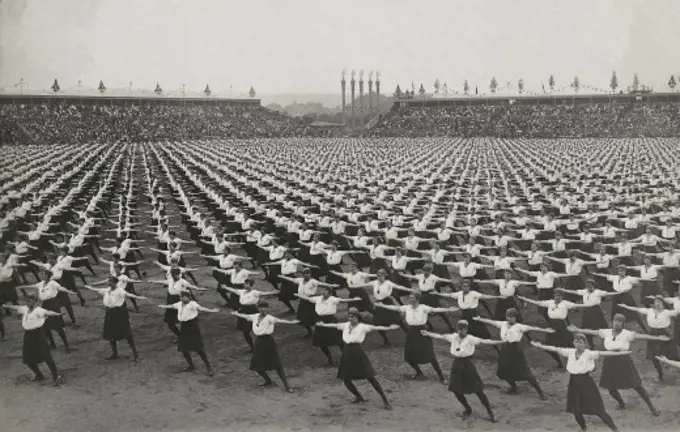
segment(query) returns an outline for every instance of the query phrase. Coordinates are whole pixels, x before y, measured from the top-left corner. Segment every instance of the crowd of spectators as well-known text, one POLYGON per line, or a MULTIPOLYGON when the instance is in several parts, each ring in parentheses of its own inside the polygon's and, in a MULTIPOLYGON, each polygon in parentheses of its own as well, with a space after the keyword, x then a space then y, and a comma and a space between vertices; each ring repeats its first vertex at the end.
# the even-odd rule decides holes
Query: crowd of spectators
POLYGON ((373 136, 428 137, 437 136, 518 138, 523 137, 549 138, 564 137, 667 137, 680 136, 680 104, 673 102, 666 103, 645 103, 617 104, 601 103, 570 105, 522 105, 518 104, 457 106, 444 108, 438 107, 408 107, 394 110, 382 118, 380 122, 367 133, 373 136))
POLYGON ((308 119, 291 117, 260 107, 203 105, 102 106, 79 106, 63 104, 23 105, 9 105, 0 105, 0 143, 32 144, 47 143, 109 142, 114 141, 134 142, 173 139, 197 139, 209 137, 231 138, 286 137, 302 135, 307 127, 308 119))
MULTIPOLYGON (((343 127, 330 130, 310 126, 312 119, 304 117, 293 117, 261 107, 208 105, 78 106, 65 104, 17 105, 0 105, 0 143, 11 144, 69 143, 122 141, 132 142, 212 138, 234 138, 238 139, 307 136, 337 136, 346 133, 343 127)), ((676 102, 646 103, 620 104, 599 103, 585 104, 546 104, 466 105, 447 107, 423 107, 414 106, 394 109, 363 134, 378 137, 426 137, 449 136, 461 137, 546 138, 569 137, 680 137, 680 104, 676 102)))

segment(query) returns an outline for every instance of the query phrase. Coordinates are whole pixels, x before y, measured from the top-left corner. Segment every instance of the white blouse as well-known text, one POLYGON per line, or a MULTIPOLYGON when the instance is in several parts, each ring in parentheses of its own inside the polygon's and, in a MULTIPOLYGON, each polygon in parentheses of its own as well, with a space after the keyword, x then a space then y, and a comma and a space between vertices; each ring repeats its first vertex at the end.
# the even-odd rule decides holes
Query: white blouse
POLYGON ((168 294, 177 296, 179 295, 183 292, 188 290, 189 283, 185 280, 185 279, 181 278, 176 281, 172 280, 168 287, 168 294))
POLYGON ((595 366, 595 362, 600 356, 597 351, 585 350, 583 352, 577 359, 576 354, 576 348, 562 348, 558 352, 568 359, 566 368, 569 373, 575 375, 586 374, 594 370, 595 366))
POLYGON ((567 317, 569 310, 574 308, 575 304, 569 301, 563 300, 557 303, 553 300, 547 300, 538 302, 539 305, 548 309, 548 318, 558 320, 563 320, 567 317))
POLYGON ((336 297, 330 296, 326 299, 323 298, 323 296, 317 296, 309 299, 315 304, 315 311, 317 315, 322 316, 334 315, 337 311, 337 306, 340 302, 341 299, 336 297))
POLYGON ((586 289, 578 290, 577 289, 577 293, 582 296, 582 300, 584 305, 589 306, 596 306, 601 304, 603 294, 607 294, 604 291, 596 289, 591 292, 586 289))
POLYGON ((629 292, 633 288, 635 281, 635 279, 629 276, 622 277, 619 275, 614 275, 612 276, 608 276, 607 278, 612 284, 614 291, 621 293, 629 292))
POLYGON ((451 342, 450 351, 453 356, 459 358, 465 358, 470 357, 474 354, 476 345, 481 344, 481 339, 472 335, 468 334, 462 339, 457 332, 452 334, 444 335, 445 339, 451 342))
POLYGON ((56 297, 60 290, 58 289, 63 287, 55 281, 52 280, 47 282, 43 281, 39 282, 37 285, 38 296, 41 301, 48 300, 56 297))
POLYGON ((103 296, 103 303, 105 307, 110 308, 115 308, 123 306, 125 304, 125 300, 127 296, 127 292, 122 288, 117 287, 116 289, 104 288, 99 291, 103 296))
POLYGON ((392 268, 395 270, 405 270, 407 266, 408 262, 408 261, 407 257, 403 256, 399 257, 395 256, 393 256, 391 260, 392 268))
POLYGON ((47 313, 48 311, 40 307, 35 307, 31 312, 27 306, 18 306, 17 310, 22 316, 22 327, 26 330, 32 330, 37 329, 43 326, 47 317, 48 317, 47 313))
POLYGON ((310 279, 306 281, 302 278, 297 278, 298 288, 298 294, 303 296, 310 297, 315 295, 318 289, 318 282, 314 279, 310 279))
POLYGON ((372 326, 366 324, 360 323, 353 327, 351 325, 349 322, 344 322, 346 323, 339 324, 339 330, 342 330, 342 336, 344 343, 348 344, 355 343, 363 343, 367 334, 372 330, 372 326))
POLYGON ((257 336, 267 335, 271 335, 274 331, 276 323, 280 321, 279 319, 269 314, 260 319, 260 313, 256 313, 254 314, 249 314, 246 319, 252 322, 252 329, 253 333, 257 336))
POLYGON ((609 351, 628 351, 630 347, 630 343, 636 339, 636 333, 625 329, 621 330, 621 332, 615 336, 612 329, 599 329, 599 335, 603 340, 605 349, 609 351))
POLYGON ((418 283, 418 287, 420 291, 426 292, 435 290, 436 284, 439 278, 431 273, 427 278, 424 274, 419 274, 415 276, 418 283))
POLYGON ((671 325, 671 319, 677 316, 678 312, 671 310, 667 310, 657 311, 651 308, 642 308, 639 313, 646 315, 647 319, 647 323, 650 328, 660 329, 667 328, 671 325))
POLYGON ((465 294, 463 291, 453 292, 455 293, 449 293, 449 297, 457 300, 458 306, 461 309, 476 309, 478 306, 481 294, 476 291, 471 290, 465 294))
POLYGON ((255 305, 259 302, 260 296, 260 292, 256 290, 252 290, 248 291, 244 289, 242 290, 237 290, 239 297, 239 303, 242 305, 255 305))
POLYGON ((657 267, 653 265, 647 267, 643 265, 640 270, 641 279, 646 280, 652 280, 658 277, 658 274, 657 267))
POLYGON ((517 323, 510 325, 506 322, 502 322, 500 325, 500 339, 509 343, 515 343, 521 341, 524 334, 528 329, 528 326, 523 324, 517 323))
POLYGON ((383 300, 392 295, 394 283, 388 280, 382 282, 379 280, 375 280, 373 283, 373 293, 376 300, 379 301, 383 300))
POLYGON ((413 326, 421 326, 426 324, 428 319, 428 315, 432 310, 433 308, 427 305, 419 304, 418 306, 414 307, 410 305, 401 306, 400 309, 405 315, 405 320, 408 325, 413 326))
POLYGON ((209 310, 201 306, 196 302, 192 300, 187 303, 186 305, 181 301, 171 305, 168 305, 172 308, 178 310, 178 320, 181 322, 191 321, 197 317, 199 311, 207 311, 209 310))

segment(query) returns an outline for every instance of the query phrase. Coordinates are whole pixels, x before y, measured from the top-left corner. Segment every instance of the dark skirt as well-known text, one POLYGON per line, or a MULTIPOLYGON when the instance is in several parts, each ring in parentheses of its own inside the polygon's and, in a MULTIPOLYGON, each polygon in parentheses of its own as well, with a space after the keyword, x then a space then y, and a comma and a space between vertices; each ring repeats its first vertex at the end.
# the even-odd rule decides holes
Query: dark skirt
MULTIPOLYGON (((286 279, 279 279, 278 283, 279 283, 280 290, 278 294, 278 299, 281 301, 290 301, 298 299, 295 295, 298 289, 297 285, 293 282, 286 279)), ((293 275, 285 275, 288 276, 295 276, 293 275)))
MULTIPOLYGON (((178 311, 175 309, 166 309, 164 315, 164 321, 168 324, 178 324, 178 311)), ((180 296, 176 295, 172 295, 168 293, 166 296, 166 304, 171 305, 176 303, 180 301, 180 296)))
POLYGON ((497 371, 497 375, 501 380, 510 381, 529 381, 533 376, 525 355, 519 342, 515 343, 506 343, 502 345, 498 362, 497 371))
POLYGON ((24 334, 22 350, 22 359, 24 364, 29 365, 38 364, 46 361, 52 358, 49 347, 45 329, 42 327, 32 330, 26 330, 24 334))
MULTIPOLYGON (((494 320, 501 321, 506 321, 506 314, 507 310, 511 308, 515 308, 519 312, 514 296, 501 298, 497 300, 496 305, 494 312, 494 320)), ((521 323, 521 318, 517 320, 521 323)))
POLYGON ((304 300, 300 300, 297 311, 297 319, 302 326, 308 327, 313 326, 318 320, 318 316, 315 310, 315 304, 304 300))
POLYGON ((550 319, 550 327, 554 330, 554 333, 547 333, 545 340, 547 345, 555 346, 556 347, 573 348, 573 334, 569 331, 567 329, 568 324, 566 320, 558 319, 550 319))
POLYGON ((132 334, 129 319, 129 314, 125 302, 123 305, 115 308, 106 308, 103 331, 103 339, 110 341, 116 341, 130 338, 132 334))
POLYGON ((369 295, 365 288, 348 288, 349 298, 360 298, 361 300, 357 302, 353 303, 353 307, 356 307, 360 312, 371 311, 372 307, 369 295))
POLYGON ((336 289, 340 289, 346 287, 346 280, 343 276, 339 276, 330 272, 333 271, 340 273, 344 272, 340 264, 332 265, 327 264, 327 272, 325 282, 329 284, 338 285, 336 289))
POLYGON ((13 280, 9 280, 4 282, 0 283, 0 305, 6 303, 15 303, 18 301, 18 297, 14 282, 13 280))
POLYGON ((461 357, 456 357, 453 362, 451 369, 448 390, 454 393, 467 394, 477 393, 483 390, 483 383, 470 357, 460 358, 461 357))
POLYGON ((270 334, 257 336, 254 342, 254 346, 253 353, 250 364, 250 370, 261 372, 276 370, 282 367, 276 343, 272 335, 270 334))
POLYGON ((641 384, 641 380, 637 369, 630 355, 621 355, 623 356, 605 357, 604 360, 599 385, 601 387, 608 390, 618 390, 638 388, 641 384))
POLYGON ((349 343, 344 345, 338 369, 337 378, 344 380, 362 380, 375 377, 375 372, 371 363, 368 357, 359 343, 349 343))
POLYGON ((605 411, 603 401, 601 395, 597 386, 588 372, 584 374, 571 374, 569 380, 567 396, 567 403, 566 412, 574 414, 593 415, 597 415, 605 411))
MULTIPOLYGON (((386 309, 379 307, 374 307, 373 317, 372 320, 372 324, 378 326, 389 326, 395 324, 401 324, 402 320, 401 316, 399 312, 386 309)), ((392 297, 388 297, 383 300, 376 302, 392 306, 396 305, 396 301, 392 297)))
POLYGON ((646 298, 649 296, 661 295, 661 289, 659 281, 655 280, 641 280, 641 304, 645 307, 651 307, 655 301, 651 298, 646 298))
POLYGON ((630 292, 624 292, 613 297, 612 300, 611 315, 612 319, 618 313, 624 315, 627 321, 632 321, 638 319, 638 312, 622 308, 619 304, 623 304, 628 306, 637 307, 637 304, 634 299, 630 292))
MULTIPOLYGON (((236 326, 238 330, 244 332, 251 331, 252 327, 252 322, 244 318, 238 317, 236 326)), ((242 314, 248 315, 258 313, 257 306, 253 304, 248 305, 239 305, 238 312, 242 314)))
POLYGON ((436 308, 440 307, 440 298, 434 293, 437 292, 433 290, 431 291, 421 291, 420 303, 431 307, 436 308))
POLYGON ((404 361, 410 364, 426 364, 430 363, 436 359, 434 351, 432 338, 422 335, 421 331, 426 330, 426 326, 422 325, 423 326, 408 326, 404 349, 404 361))
POLYGON ((608 328, 608 325, 604 313, 599 305, 593 306, 583 309, 582 322, 582 328, 586 329, 595 330, 603 329, 608 328))
POLYGON ((178 351, 182 352, 197 351, 204 351, 204 346, 200 329, 198 318, 195 318, 191 320, 181 322, 180 334, 178 344, 178 351))
POLYGON ((476 309, 461 309, 462 319, 467 320, 468 324, 468 333, 474 336, 485 339, 490 339, 490 333, 488 329, 485 324, 472 318, 480 316, 479 315, 476 309))
MULTIPOLYGON (((316 326, 314 332, 312 340, 313 346, 321 347, 342 346, 342 332, 335 328, 316 326)), ((337 323, 337 318, 333 315, 318 315, 318 321, 325 323, 337 323)))
MULTIPOLYGON (((233 310, 238 311, 240 306, 239 295, 233 292, 229 291, 229 297, 227 303, 227 307, 233 310)), ((244 285, 242 284, 233 284, 229 281, 226 285, 234 289, 238 290, 243 289, 244 285)))
MULTIPOLYGON (((657 356, 665 356, 671 360, 679 360, 680 358, 678 354, 677 346, 672 338, 670 341, 657 341, 651 340, 647 342, 646 358, 649 360, 653 360, 657 356)), ((650 326, 648 334, 655 336, 669 336, 667 329, 651 328, 650 326)))
MULTIPOLYGON (((45 330, 55 330, 63 328, 65 324, 62 316, 60 315, 58 316, 50 316, 46 317, 44 326, 45 330)), ((53 312, 60 313, 61 305, 58 296, 50 299, 44 300, 42 302, 41 307, 45 309, 53 312)))

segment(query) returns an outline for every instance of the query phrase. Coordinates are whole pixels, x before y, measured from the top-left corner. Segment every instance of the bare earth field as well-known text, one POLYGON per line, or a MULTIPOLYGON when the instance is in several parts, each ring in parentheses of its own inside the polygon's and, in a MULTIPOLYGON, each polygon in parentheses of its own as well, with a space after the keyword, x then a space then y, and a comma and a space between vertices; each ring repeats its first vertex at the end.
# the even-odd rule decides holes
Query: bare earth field
MULTIPOLYGON (((225 309, 219 314, 202 314, 202 329, 209 356, 216 370, 214 378, 208 377, 199 359, 195 358, 197 373, 181 373, 185 363, 163 322, 163 312, 155 306, 164 302, 165 288, 159 285, 137 284, 137 292, 152 299, 142 304, 140 313, 131 312, 131 321, 142 361, 133 364, 127 344, 119 343, 122 359, 114 361, 103 360, 110 354, 108 343, 101 339, 104 312, 100 297, 86 291, 87 307, 75 306, 80 328, 67 327, 67 333, 75 352, 65 355, 59 339, 55 359, 65 378, 65 384, 59 388, 30 382, 31 375, 21 361, 22 330, 16 315, 5 318, 9 338, 0 344, 0 431, 67 431, 72 432, 162 430, 166 431, 267 430, 287 431, 348 430, 435 431, 460 429, 486 431, 496 430, 557 431, 578 429, 572 417, 565 412, 568 373, 557 369, 549 356, 535 349, 527 349, 528 357, 548 399, 542 402, 528 385, 520 383, 520 395, 505 395, 506 385, 495 377, 496 355, 492 348, 482 347, 477 354, 477 365, 499 421, 496 425, 487 422, 484 410, 474 396, 469 398, 475 412, 471 419, 463 422, 458 416, 461 408, 451 393, 437 381, 434 372, 427 366, 428 381, 410 381, 411 370, 403 361, 403 334, 400 330, 392 332, 393 347, 383 348, 378 334, 368 336, 365 348, 394 407, 393 412, 385 411, 370 385, 359 383, 359 389, 369 401, 364 405, 350 405, 351 395, 336 377, 336 369, 325 367, 323 354, 311 344, 300 327, 279 325, 275 336, 294 394, 286 394, 279 382, 275 388, 260 389, 260 378, 248 369, 249 356, 246 345, 235 328, 236 319, 225 309)), ((620 430, 678 430, 680 426, 680 371, 667 369, 666 381, 660 385, 650 362, 644 360, 644 343, 635 343, 635 358, 646 387, 661 413, 656 419, 633 391, 622 393, 628 405, 627 411, 616 411, 614 401, 604 392, 604 400, 620 430)), ((200 285, 212 290, 198 294, 198 301, 209 308, 223 303, 214 290, 215 283, 206 267, 196 273, 200 285)), ((160 270, 151 263, 156 254, 145 250, 145 278, 162 279, 160 270)), ((452 360, 446 343, 436 341, 440 361, 447 374, 452 360)), ((590 430, 609 430, 597 418, 588 418, 590 430)), ((529 324, 544 325, 533 309, 526 317, 529 324)), ((189 266, 205 266, 205 260, 192 255, 187 261, 189 266)), ((88 277, 88 281, 103 279, 108 269, 101 265, 96 268, 99 278, 88 277)), ((434 317, 435 331, 444 332, 445 325, 434 317)), ((282 313, 283 307, 274 300, 273 313, 282 313)), ((258 288, 270 289, 269 284, 259 281, 258 288)), ((594 377, 599 380, 599 366, 594 377)))

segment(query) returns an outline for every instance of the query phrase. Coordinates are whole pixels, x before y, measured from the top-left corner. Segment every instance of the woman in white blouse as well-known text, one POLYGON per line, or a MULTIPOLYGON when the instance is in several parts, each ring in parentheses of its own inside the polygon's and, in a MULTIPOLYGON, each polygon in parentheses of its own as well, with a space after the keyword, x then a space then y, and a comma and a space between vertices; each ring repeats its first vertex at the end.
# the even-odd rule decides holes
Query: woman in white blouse
POLYGON ((523 337, 526 332, 533 331, 547 333, 553 333, 554 329, 546 329, 522 324, 518 322, 519 314, 516 308, 511 308, 506 311, 506 319, 503 321, 492 320, 475 317, 473 319, 495 327, 500 330, 500 340, 505 342, 501 348, 498 359, 497 376, 502 380, 507 381, 510 386, 507 394, 518 394, 517 384, 516 386, 517 381, 527 381, 537 392, 541 400, 545 400, 545 396, 533 374, 520 344, 523 337))
MULTIPOLYGON (((166 303, 168 305, 173 305, 180 301, 180 295, 185 292, 191 297, 192 293, 188 290, 206 291, 206 289, 191 284, 181 277, 181 273, 179 269, 172 269, 170 273, 170 277, 163 281, 159 280, 150 280, 147 282, 163 284, 167 286, 166 303)), ((177 327, 178 321, 178 314, 176 308, 165 308, 164 321, 173 334, 178 337, 180 336, 180 331, 177 327)))
POLYGON ((566 368, 570 375, 567 394, 567 404, 566 411, 574 415, 576 421, 582 430, 587 430, 584 415, 597 415, 612 431, 618 431, 612 419, 606 411, 598 388, 590 374, 595 368, 595 362, 599 357, 621 356, 630 355, 631 351, 595 351, 586 349, 587 343, 586 336, 580 333, 574 336, 574 348, 564 348, 545 345, 534 341, 530 343, 535 347, 562 355, 568 359, 566 368))
MULTIPOLYGON (((311 297, 317 295, 318 287, 329 286, 330 285, 312 278, 312 274, 310 269, 305 267, 302 271, 302 277, 297 278, 281 275, 280 279, 287 281, 296 285, 297 289, 293 296, 301 295, 311 297)), ((305 338, 312 338, 312 326, 318 321, 318 317, 315 311, 315 305, 309 302, 301 301, 298 306, 297 313, 297 318, 299 322, 307 331, 305 338)))
POLYGON ((651 263, 651 256, 647 255, 643 255, 643 264, 639 266, 627 266, 627 268, 639 271, 640 275, 639 280, 641 287, 640 295, 641 297, 641 304, 648 308, 652 305, 652 300, 650 300, 650 296, 655 296, 661 293, 659 270, 664 267, 661 265, 656 265, 651 263))
MULTIPOLYGON (((580 296, 584 305, 581 322, 583 328, 593 330, 608 328, 608 324, 601 306, 602 298, 615 296, 619 293, 613 292, 607 292, 595 288, 595 280, 589 277, 586 282, 586 288, 577 291, 558 288, 561 292, 580 296)), ((591 347, 592 347, 592 336, 586 334, 591 347)))
POLYGON ((23 316, 21 322, 24 333, 22 351, 22 358, 23 362, 35 375, 34 381, 43 381, 45 378, 39 368, 39 364, 46 363, 51 373, 54 386, 60 385, 61 377, 58 372, 56 365, 52 357, 43 325, 48 317, 54 317, 64 315, 61 313, 50 311, 37 306, 39 299, 35 296, 29 294, 26 298, 26 306, 12 305, 2 305, 2 307, 14 310, 23 316))
POLYGON ((330 331, 322 326, 318 326, 318 322, 327 323, 333 323, 337 322, 336 314, 337 310, 337 305, 344 303, 359 302, 360 298, 354 298, 344 299, 337 297, 331 295, 331 289, 328 285, 321 288, 321 295, 310 297, 300 294, 296 294, 301 300, 312 303, 318 320, 313 336, 313 346, 319 347, 326 357, 329 365, 334 365, 329 347, 338 346, 342 351, 343 347, 343 343, 337 332, 330 331))
POLYGON ((477 345, 490 345, 494 346, 505 342, 481 338, 468 334, 468 322, 462 319, 457 322, 457 332, 450 334, 439 334, 426 331, 421 332, 426 336, 450 342, 450 351, 454 359, 451 369, 448 390, 452 392, 464 408, 462 415, 463 419, 471 417, 472 409, 466 399, 466 394, 476 394, 480 401, 486 409, 491 422, 496 422, 494 414, 487 396, 483 390, 484 385, 471 359, 474 354, 477 345))
POLYGON ((178 343, 178 349, 182 354, 189 365, 184 371, 191 372, 195 371, 195 366, 191 357, 191 352, 196 352, 205 364, 209 376, 213 376, 213 371, 206 355, 199 325, 198 317, 199 311, 203 312, 218 313, 219 309, 214 309, 206 308, 200 305, 195 301, 191 300, 191 294, 187 291, 182 291, 180 296, 181 300, 177 303, 165 305, 158 305, 158 307, 165 309, 172 309, 177 311, 177 318, 181 325, 178 343))
MULTIPOLYGON (((479 316, 478 309, 479 304, 485 300, 494 299, 500 299, 502 296, 487 295, 471 289, 472 280, 468 279, 463 279, 461 283, 461 290, 448 293, 435 293, 439 296, 456 300, 458 308, 460 309, 462 318, 468 322, 469 329, 469 333, 477 337, 486 339, 490 338, 490 334, 488 328, 481 322, 473 320, 474 317, 479 316)), ((482 303, 490 314, 492 314, 488 305, 482 303)), ((498 351, 497 347, 494 348, 498 351)))
POLYGON ((617 268, 618 271, 616 275, 611 275, 596 273, 592 273, 593 276, 598 276, 606 278, 612 285, 613 290, 616 294, 612 299, 611 315, 612 317, 619 313, 625 316, 626 321, 635 320, 643 331, 646 332, 646 327, 640 315, 632 311, 620 307, 619 304, 625 304, 633 307, 637 307, 637 303, 633 297, 631 292, 639 282, 639 278, 634 277, 626 274, 626 266, 621 264, 617 268))
MULTIPOLYGON (((243 289, 236 289, 229 287, 225 287, 225 289, 238 297, 238 307, 237 311, 243 316, 257 313, 257 305, 260 301, 260 297, 272 295, 279 293, 276 291, 260 291, 253 288, 254 282, 250 279, 246 279, 243 285, 243 289)), ((254 344, 250 334, 252 326, 248 320, 239 316, 237 320, 237 329, 242 332, 244 339, 247 343, 251 352, 254 350, 254 344)))
MULTIPOLYGON (((43 309, 59 313, 61 308, 60 295, 76 295, 76 293, 68 290, 55 281, 51 279, 52 275, 50 271, 46 270, 42 272, 42 280, 35 284, 18 286, 19 289, 34 288, 43 309)), ((51 331, 55 331, 61 339, 64 345, 65 352, 69 353, 71 350, 64 329, 64 321, 61 314, 48 316, 43 327, 51 349, 57 348, 51 331)))
MULTIPOLYGON (((618 404, 618 409, 625 409, 625 404, 618 390, 634 389, 646 403, 654 416, 659 416, 658 412, 652 403, 647 392, 642 385, 640 376, 630 355, 626 356, 608 357, 604 359, 599 386, 607 390, 618 404)), ((572 326, 567 327, 571 331, 599 337, 603 339, 605 350, 610 351, 630 351, 630 343, 636 340, 642 340, 667 341, 669 337, 655 336, 633 332, 625 329, 626 317, 622 314, 617 314, 613 317, 611 329, 592 330, 582 329, 572 326)))
MULTIPOLYGON (((680 310, 670 310, 665 307, 663 296, 657 296, 653 298, 653 308, 636 308, 621 304, 622 308, 638 312, 646 317, 649 334, 656 336, 670 336, 671 328, 673 319, 678 319, 680 310)), ((659 380, 663 380, 663 370, 659 362, 656 357, 662 355, 672 360, 680 360, 677 346, 673 340, 664 341, 654 340, 650 340, 647 344, 647 351, 646 356, 648 360, 651 360, 658 374, 659 380)))
POLYGON ((385 409, 391 410, 391 406, 381 386, 375 377, 375 372, 369 359, 361 346, 367 334, 372 331, 386 331, 396 329, 398 325, 384 326, 378 326, 361 323, 359 313, 355 308, 350 308, 348 312, 348 322, 340 323, 330 323, 318 322, 316 326, 335 329, 342 331, 342 339, 344 347, 338 370, 337 377, 343 380, 346 387, 355 397, 353 403, 361 403, 366 402, 352 381, 367 380, 382 398, 385 409))
POLYGON ((127 283, 119 284, 119 279, 111 275, 108 279, 109 288, 99 289, 85 284, 85 288, 98 293, 103 296, 103 302, 106 311, 104 321, 103 336, 105 340, 109 341, 111 347, 112 353, 108 360, 118 359, 117 341, 122 340, 126 340, 132 350, 133 356, 133 360, 137 362, 138 356, 131 329, 129 319, 129 315, 126 303, 127 298, 143 300, 147 297, 140 296, 127 292, 124 287, 127 283))
POLYGON ((288 278, 293 278, 303 268, 315 267, 292 256, 292 251, 286 250, 283 256, 280 260, 262 264, 263 268, 270 267, 278 267, 278 271, 273 272, 271 268, 268 273, 270 275, 276 275, 276 280, 270 280, 273 286, 279 290, 279 294, 278 298, 288 309, 290 313, 295 314, 296 312, 291 302, 296 299, 295 294, 297 291, 297 285, 288 278), (286 278, 279 277, 284 275, 286 278))
POLYGON ((411 294, 409 298, 409 304, 402 306, 394 306, 377 303, 376 307, 384 308, 390 310, 402 313, 408 328, 406 338, 404 349, 404 360, 415 370, 414 380, 418 379, 425 378, 423 373, 419 366, 423 364, 431 364, 438 376, 441 382, 445 384, 445 379, 434 351, 432 341, 424 336, 422 332, 428 324, 428 317, 430 313, 445 314, 443 313, 454 312, 459 308, 447 308, 433 307, 420 303, 422 294, 417 291, 411 294))
POLYGON ((269 314, 269 303, 262 301, 257 304, 258 313, 250 314, 244 314, 237 312, 231 313, 239 318, 244 319, 252 323, 252 331, 256 337, 254 345, 253 353, 250 364, 250 370, 257 372, 265 381, 262 386, 267 387, 274 384, 266 372, 275 370, 284 385, 285 389, 288 393, 292 393, 282 366, 276 343, 273 337, 273 334, 276 324, 298 324, 297 320, 294 321, 281 319, 269 314))

